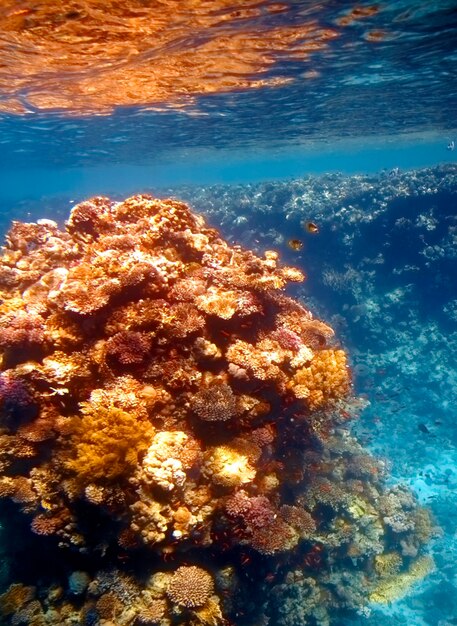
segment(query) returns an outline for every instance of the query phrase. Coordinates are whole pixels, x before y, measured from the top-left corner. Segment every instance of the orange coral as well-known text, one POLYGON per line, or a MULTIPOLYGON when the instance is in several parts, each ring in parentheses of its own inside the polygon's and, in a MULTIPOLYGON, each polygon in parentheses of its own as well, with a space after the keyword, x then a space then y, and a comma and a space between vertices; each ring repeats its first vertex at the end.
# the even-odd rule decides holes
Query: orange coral
POLYGON ((85 403, 81 409, 84 416, 81 420, 72 438, 72 450, 75 458, 67 461, 66 466, 76 474, 79 480, 86 483, 96 480, 112 480, 122 475, 133 471, 138 462, 138 454, 146 449, 151 438, 153 430, 149 422, 137 419, 134 415, 112 406, 94 408, 90 403, 85 403))
POLYGON ((320 408, 348 394, 350 387, 350 380, 345 352, 343 350, 325 349, 316 352, 309 366, 297 370, 289 386, 297 398, 304 399, 311 410, 320 408))
POLYGON ((0 613, 5 616, 9 615, 17 611, 34 598, 35 592, 35 588, 30 586, 25 586, 21 584, 12 584, 0 597, 0 613))
POLYGON ((54 534, 64 525, 66 520, 59 517, 56 517, 42 514, 37 516, 33 519, 31 524, 31 528, 33 532, 39 535, 50 535, 54 534))

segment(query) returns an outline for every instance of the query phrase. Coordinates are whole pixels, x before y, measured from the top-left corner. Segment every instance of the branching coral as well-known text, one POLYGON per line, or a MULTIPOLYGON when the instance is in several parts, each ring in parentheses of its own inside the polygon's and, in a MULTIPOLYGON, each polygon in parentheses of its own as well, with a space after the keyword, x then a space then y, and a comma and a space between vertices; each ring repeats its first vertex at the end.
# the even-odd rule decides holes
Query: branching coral
POLYGON ((142 364, 146 359, 151 347, 151 340, 147 334, 135 331, 121 331, 108 339, 106 346, 106 355, 108 359, 112 359, 121 365, 125 366, 142 364))
POLYGON ((276 519, 266 525, 256 528, 253 532, 251 543, 255 550, 264 555, 272 555, 290 550, 298 544, 299 537, 293 528, 280 519, 276 519))
POLYGON ((230 386, 225 383, 216 383, 207 388, 202 389, 193 396, 191 402, 191 407, 201 420, 212 422, 213 421, 224 421, 229 420, 235 416, 237 412, 237 405, 235 396, 230 386))
POLYGON ((52 549, 56 569, 40 579, 36 596, 19 584, 4 595, 6 624, 94 624, 219 626, 243 618, 243 624, 264 623, 269 616, 284 624, 293 623, 289 593, 304 601, 295 623, 324 622, 330 614, 325 607, 359 610, 371 597, 387 595, 390 578, 412 572, 431 531, 431 521, 405 488, 385 489, 383 468, 359 446, 342 425, 352 413, 350 376, 344 351, 337 346, 331 328, 282 292, 288 282, 304 280, 301 270, 281 266, 277 252, 268 251, 261 257, 226 242, 182 202, 135 196, 119 203, 97 197, 75 206, 63 232, 53 221, 13 225, 0 261, 0 350, 2 354, 0 378, 0 497, 9 500, 17 515, 26 514, 34 541, 52 549), (78 551, 78 569, 91 571, 92 581, 75 597, 67 583, 75 578, 58 550, 78 551), (364 569, 359 572, 345 565, 356 562, 364 569))
POLYGON ((28 602, 33 599, 35 593, 35 589, 29 586, 25 586, 21 584, 12 584, 5 593, 0 596, 0 612, 4 617, 14 613, 21 608, 28 602))
POLYGON ((174 572, 167 589, 167 594, 171 601, 175 604, 189 608, 201 607, 205 604, 213 592, 214 588, 214 583, 211 575, 202 568, 194 566, 181 566, 174 572))

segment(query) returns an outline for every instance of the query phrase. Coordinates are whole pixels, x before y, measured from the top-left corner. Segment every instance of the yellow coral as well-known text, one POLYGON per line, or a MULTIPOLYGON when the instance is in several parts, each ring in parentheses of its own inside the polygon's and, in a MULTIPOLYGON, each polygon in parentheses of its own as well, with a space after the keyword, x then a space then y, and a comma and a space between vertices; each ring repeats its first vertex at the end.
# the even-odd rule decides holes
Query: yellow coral
POLYGON ((372 591, 369 596, 370 601, 377 603, 389 603, 405 596, 410 590, 413 585, 427 576, 434 568, 434 562, 431 556, 422 556, 415 560, 406 572, 398 573, 397 574, 386 578, 382 578, 372 591))
POLYGON ((228 446, 222 445, 211 449, 205 454, 204 473, 210 477, 214 483, 227 487, 233 487, 242 485, 251 482, 255 478, 256 472, 250 463, 247 455, 239 453, 238 451, 228 446))
POLYGON ((238 298, 236 292, 229 290, 221 290, 211 286, 206 292, 206 293, 196 298, 196 305, 198 309, 210 315, 215 315, 223 319, 230 319, 236 313, 238 306, 238 298))
POLYGON ((72 438, 72 448, 74 457, 66 463, 66 467, 77 474, 78 479, 86 483, 101 479, 106 480, 111 480, 135 469, 138 463, 138 453, 146 450, 153 434, 153 430, 151 424, 145 420, 139 420, 133 415, 111 405, 95 408, 89 403, 82 403, 82 409, 83 417, 80 421, 72 438))
POLYGON ((186 479, 186 469, 192 466, 199 454, 199 450, 197 442, 182 431, 164 431, 155 434, 148 448, 137 477, 143 485, 157 486, 167 491, 171 491, 177 487, 182 487, 186 479))
POLYGON ((374 561, 374 568, 376 572, 379 576, 383 578, 387 577, 392 576, 398 573, 402 565, 403 560, 400 554, 396 552, 387 552, 375 556, 374 561))
POLYGON ((219 626, 226 623, 221 612, 219 599, 215 596, 211 596, 204 606, 200 608, 196 608, 193 612, 195 618, 190 621, 190 626, 219 626))
POLYGON ((346 356, 343 350, 326 349, 316 352, 309 366, 298 369, 295 374, 292 381, 288 385, 298 399, 305 399, 310 409, 318 409, 337 399, 345 396, 350 390, 350 380, 346 356))
POLYGON ((423 507, 419 507, 415 512, 413 517, 415 526, 414 528, 416 537, 421 543, 425 543, 429 540, 432 535, 434 531, 433 524, 433 520, 431 514, 427 509, 423 507))

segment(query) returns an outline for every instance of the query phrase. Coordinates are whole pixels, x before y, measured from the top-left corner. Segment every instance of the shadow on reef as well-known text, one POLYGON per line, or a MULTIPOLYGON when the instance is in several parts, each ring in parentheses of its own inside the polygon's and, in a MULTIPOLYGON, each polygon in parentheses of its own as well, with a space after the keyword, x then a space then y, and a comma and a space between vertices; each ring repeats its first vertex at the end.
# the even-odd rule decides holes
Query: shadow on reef
POLYGON ((314 317, 308 308, 283 293, 287 283, 303 281, 302 270, 280 264, 277 252, 267 251, 261 256, 224 241, 182 202, 137 195, 121 202, 96 197, 74 207, 63 231, 52 220, 12 224, 0 262, 0 345, 2 369, 0 376, 0 455, 6 559, 11 563, 9 580, 0 599, 4 624, 109 626, 186 625, 306 626, 336 624, 343 614, 365 614, 373 603, 385 603, 403 594, 434 567, 424 548, 434 532, 431 517, 406 487, 388 485, 385 463, 371 456, 349 433, 347 422, 358 415, 365 402, 354 397, 346 353, 336 344, 333 328, 314 317), (26 550, 32 556, 30 569, 16 561, 26 550), (21 552, 8 553, 8 545, 21 546, 21 552))

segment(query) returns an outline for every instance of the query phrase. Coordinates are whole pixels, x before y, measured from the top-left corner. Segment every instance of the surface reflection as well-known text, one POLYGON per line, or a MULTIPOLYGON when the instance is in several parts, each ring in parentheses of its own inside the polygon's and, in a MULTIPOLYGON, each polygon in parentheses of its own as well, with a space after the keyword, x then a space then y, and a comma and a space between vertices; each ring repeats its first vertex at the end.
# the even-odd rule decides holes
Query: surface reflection
POLYGON ((45 0, 38 3, 33 0, 1 0, 0 5, 0 53, 2 60, 0 71, 0 111, 23 113, 33 110, 64 110, 75 113, 108 113, 116 106, 139 105, 164 102, 178 107, 190 96, 278 86, 319 75, 309 64, 310 57, 326 50, 332 41, 340 37, 344 29, 362 21, 367 25, 357 37, 373 43, 384 39, 384 31, 372 29, 370 22, 381 10, 375 5, 359 5, 335 13, 334 2, 273 2, 253 0, 213 0, 209 3, 198 0, 102 0, 45 0), (297 63, 305 66, 297 73, 297 63))

